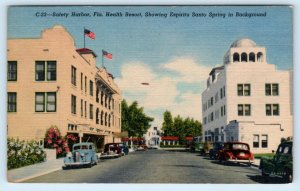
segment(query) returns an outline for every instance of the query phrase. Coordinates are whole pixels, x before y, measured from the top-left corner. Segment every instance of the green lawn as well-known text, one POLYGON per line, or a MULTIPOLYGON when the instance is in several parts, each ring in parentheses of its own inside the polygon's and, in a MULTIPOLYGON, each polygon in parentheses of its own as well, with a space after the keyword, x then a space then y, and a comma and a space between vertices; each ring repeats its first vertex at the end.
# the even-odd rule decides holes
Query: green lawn
POLYGON ((254 157, 257 159, 261 159, 262 157, 266 157, 270 158, 274 156, 276 154, 274 153, 261 153, 259 154, 254 154, 254 157))

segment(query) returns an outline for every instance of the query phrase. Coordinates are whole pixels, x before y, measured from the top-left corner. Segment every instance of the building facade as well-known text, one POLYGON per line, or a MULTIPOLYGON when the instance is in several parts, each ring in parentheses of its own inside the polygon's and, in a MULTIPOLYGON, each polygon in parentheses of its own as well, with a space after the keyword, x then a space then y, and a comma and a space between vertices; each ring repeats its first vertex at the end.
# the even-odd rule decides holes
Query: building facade
POLYGON ((160 142, 160 132, 157 127, 150 127, 144 136, 145 140, 147 146, 159 146, 160 142))
POLYGON ((40 38, 34 39, 9 39, 7 53, 8 61, 7 82, 7 101, 8 137, 13 137, 25 140, 31 140, 31 139, 43 141, 47 129, 52 125, 58 127, 62 135, 72 133, 79 137, 79 141, 94 141, 100 148, 104 143, 120 141, 120 138, 114 134, 120 134, 121 130, 121 110, 120 106, 121 98, 121 91, 115 83, 111 74, 104 68, 98 68, 96 65, 96 59, 97 55, 91 50, 87 48, 76 49, 74 40, 64 27, 60 26, 55 26, 52 28, 42 31, 40 38))
POLYGON ((239 141, 248 143, 254 153, 268 153, 276 149, 282 138, 286 138, 293 135, 293 93, 292 91, 293 83, 292 71, 277 70, 275 65, 267 63, 266 47, 259 46, 253 41, 248 39, 241 39, 234 42, 230 47, 224 57, 224 64, 211 70, 207 83, 207 87, 202 94, 202 108, 203 134, 206 141, 239 141))

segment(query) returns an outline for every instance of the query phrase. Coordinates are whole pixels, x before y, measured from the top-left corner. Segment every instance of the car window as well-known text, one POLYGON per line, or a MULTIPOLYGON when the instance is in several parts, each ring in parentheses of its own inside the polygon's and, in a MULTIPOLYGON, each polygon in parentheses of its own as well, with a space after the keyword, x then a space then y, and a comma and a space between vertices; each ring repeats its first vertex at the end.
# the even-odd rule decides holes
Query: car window
POLYGON ((290 147, 286 146, 283 151, 284 154, 286 154, 290 153, 290 147))
POLYGON ((81 149, 86 150, 84 149, 88 149, 87 145, 82 145, 81 149))
POLYGON ((243 144, 233 144, 232 148, 235 149, 239 149, 248 150, 248 146, 243 144))
POLYGON ((80 148, 80 146, 76 146, 75 145, 74 150, 79 150, 80 148))
POLYGON ((278 149, 278 153, 282 153, 283 151, 283 147, 281 145, 278 149))
POLYGON ((89 147, 90 151, 92 149, 92 145, 90 145, 89 147))

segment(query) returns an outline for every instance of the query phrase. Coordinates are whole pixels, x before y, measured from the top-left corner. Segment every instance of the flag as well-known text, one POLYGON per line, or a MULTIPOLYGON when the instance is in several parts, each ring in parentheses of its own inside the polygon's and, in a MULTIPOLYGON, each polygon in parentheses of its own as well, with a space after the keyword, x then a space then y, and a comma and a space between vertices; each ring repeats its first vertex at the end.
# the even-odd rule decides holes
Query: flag
POLYGON ((90 38, 93 39, 95 39, 95 34, 91 31, 87 29, 84 29, 84 34, 90 38))
POLYGON ((112 59, 113 54, 112 56, 112 54, 107 52, 108 51, 102 50, 102 55, 108 59, 112 59))

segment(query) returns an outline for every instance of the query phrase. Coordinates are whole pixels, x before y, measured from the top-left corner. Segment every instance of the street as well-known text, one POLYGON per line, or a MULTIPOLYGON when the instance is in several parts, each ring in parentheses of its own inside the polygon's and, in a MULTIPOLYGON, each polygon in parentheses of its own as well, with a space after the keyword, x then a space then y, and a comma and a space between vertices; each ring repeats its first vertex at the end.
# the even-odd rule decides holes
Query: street
POLYGON ((178 151, 154 150, 150 150, 146 151, 139 151, 120 158, 103 160, 91 168, 78 168, 66 170, 61 170, 26 181, 34 183, 38 182, 49 183, 248 183, 252 184, 257 183, 262 183, 261 179, 260 172, 257 168, 244 165, 238 165, 234 164, 230 165, 219 164, 218 161, 213 161, 206 157, 201 156, 197 153, 182 152, 178 151))

